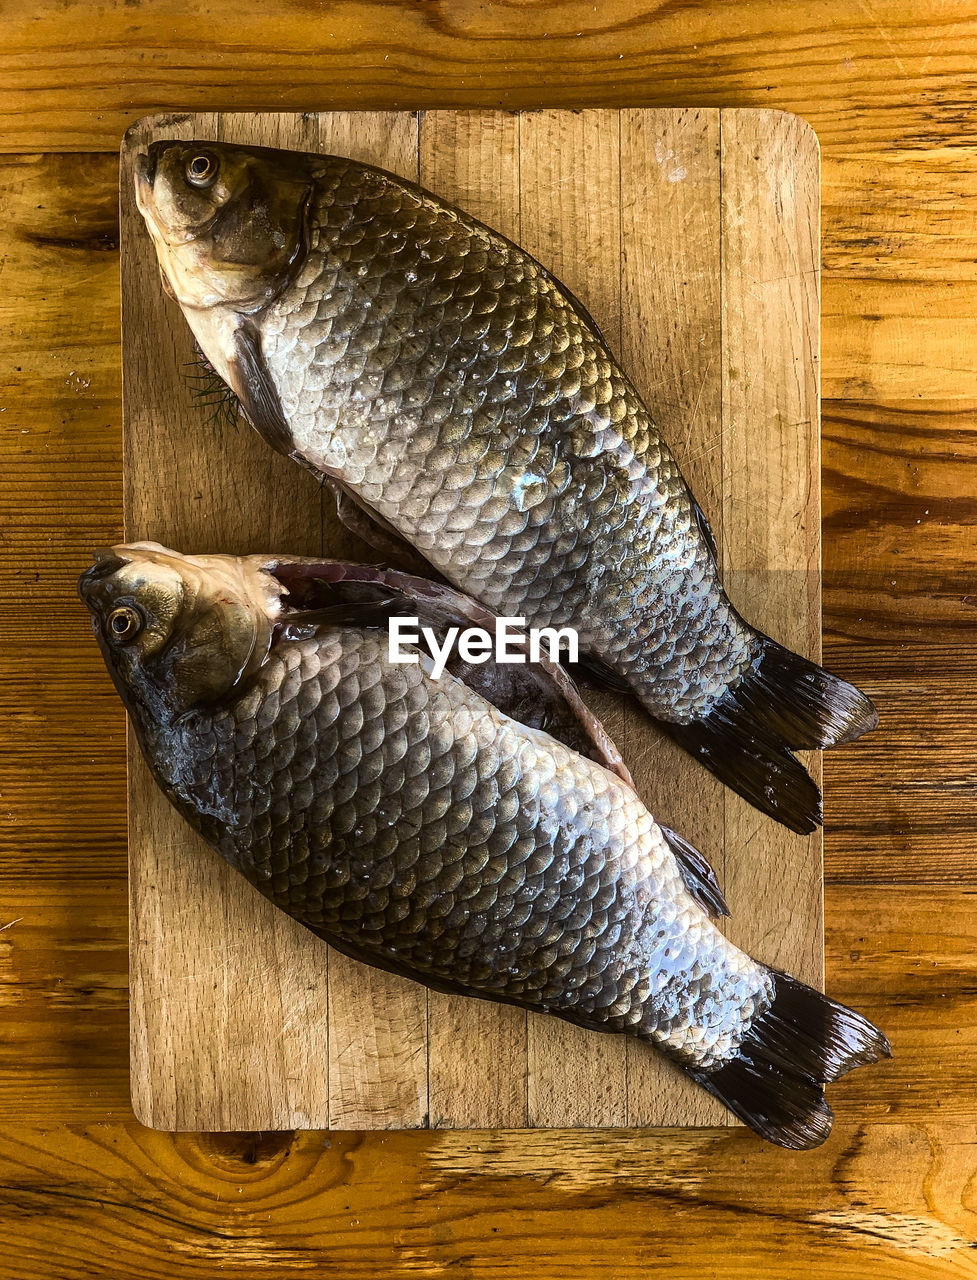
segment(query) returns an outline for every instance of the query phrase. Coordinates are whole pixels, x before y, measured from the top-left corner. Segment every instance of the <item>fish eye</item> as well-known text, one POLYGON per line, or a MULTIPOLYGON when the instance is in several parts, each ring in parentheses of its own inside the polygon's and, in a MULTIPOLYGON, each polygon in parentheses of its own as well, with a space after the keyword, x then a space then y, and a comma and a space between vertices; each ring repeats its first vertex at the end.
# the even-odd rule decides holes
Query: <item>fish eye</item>
POLYGON ((188 182, 199 188, 209 187, 215 181, 219 167, 219 161, 213 153, 202 151, 194 154, 186 161, 185 171, 188 182))
POLYGON ((143 628, 144 622, 141 612, 133 606, 126 605, 114 609, 107 619, 107 629, 111 639, 121 642, 126 642, 135 638, 143 628))

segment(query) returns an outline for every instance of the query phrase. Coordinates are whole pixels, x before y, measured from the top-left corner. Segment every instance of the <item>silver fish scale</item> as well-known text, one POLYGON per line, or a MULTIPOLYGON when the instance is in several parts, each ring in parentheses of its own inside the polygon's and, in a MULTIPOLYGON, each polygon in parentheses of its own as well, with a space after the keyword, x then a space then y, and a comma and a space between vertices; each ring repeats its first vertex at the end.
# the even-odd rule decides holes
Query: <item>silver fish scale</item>
POLYGON ((704 715, 757 657, 755 636, 727 602, 678 467, 639 398, 592 327, 532 258, 482 225, 411 187, 350 161, 326 160, 315 190, 309 251, 294 280, 259 319, 263 351, 299 454, 323 471, 338 476, 454 582, 501 615, 527 617, 531 625, 576 626, 582 645, 628 680, 653 714, 681 724, 704 715))
POLYGON ((168 779, 189 819, 275 904, 317 931, 362 948, 377 961, 397 963, 413 974, 644 1038, 687 1065, 709 1069, 732 1056, 752 1020, 773 998, 770 974, 726 940, 686 891, 675 858, 643 803, 619 779, 545 735, 511 720, 450 675, 436 681, 419 666, 390 664, 385 639, 374 632, 326 630, 313 639, 280 641, 246 693, 215 714, 193 713, 180 728, 181 777, 168 779))

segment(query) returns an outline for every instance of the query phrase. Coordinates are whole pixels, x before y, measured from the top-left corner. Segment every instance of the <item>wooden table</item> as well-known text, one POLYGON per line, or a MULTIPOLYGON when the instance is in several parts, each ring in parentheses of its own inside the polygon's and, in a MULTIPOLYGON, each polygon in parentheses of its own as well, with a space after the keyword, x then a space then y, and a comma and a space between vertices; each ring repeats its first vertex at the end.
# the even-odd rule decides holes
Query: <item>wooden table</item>
POLYGON ((0 349, 0 594, 0 1269, 13 1280, 141 1280, 163 1276, 470 1277, 678 1277, 977 1276, 977 1017, 977 747, 974 730, 977 485, 977 3, 638 3, 369 3, 248 6, 42 0, 5 16, 0 79, 0 349), (801 113, 819 132, 824 156, 823 468, 826 660, 876 697, 884 720, 877 735, 825 759, 828 989, 884 1025, 896 1057, 831 1089, 838 1122, 829 1144, 811 1155, 769 1149, 744 1130, 167 1136, 140 1128, 128 1110, 123 718, 73 590, 92 547, 118 539, 121 523, 116 148, 126 124, 153 109, 600 105, 772 105, 801 113))

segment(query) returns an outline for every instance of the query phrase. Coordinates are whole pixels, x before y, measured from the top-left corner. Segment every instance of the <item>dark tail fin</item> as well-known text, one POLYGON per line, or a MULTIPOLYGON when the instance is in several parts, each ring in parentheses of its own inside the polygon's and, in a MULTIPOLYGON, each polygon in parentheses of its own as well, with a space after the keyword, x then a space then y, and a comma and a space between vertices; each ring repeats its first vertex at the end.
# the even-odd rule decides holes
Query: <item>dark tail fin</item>
POLYGON ((669 735, 753 805, 797 832, 809 833, 821 822, 821 798, 817 786, 791 752, 798 749, 825 747, 849 742, 877 726, 879 716, 870 700, 852 685, 764 636, 758 636, 761 654, 748 673, 735 684, 703 719, 684 725, 658 721, 669 735))
POLYGON ((756 1019, 741 1044, 737 1056, 712 1073, 691 1073, 694 1078, 761 1136, 778 1145, 794 1149, 808 1149, 821 1144, 830 1132, 833 1116, 823 1096, 822 1084, 833 1081, 852 1069, 892 1055, 887 1038, 864 1017, 785 974, 771 970, 775 986, 772 1004, 756 1019))

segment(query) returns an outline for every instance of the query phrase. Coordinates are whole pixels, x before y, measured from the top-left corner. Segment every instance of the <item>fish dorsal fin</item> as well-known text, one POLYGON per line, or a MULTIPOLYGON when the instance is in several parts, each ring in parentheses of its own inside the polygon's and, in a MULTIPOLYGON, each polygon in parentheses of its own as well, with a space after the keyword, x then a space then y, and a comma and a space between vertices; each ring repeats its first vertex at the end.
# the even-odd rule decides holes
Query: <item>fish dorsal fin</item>
POLYGON ((729 910, 713 869, 703 854, 670 828, 660 825, 660 830, 676 858, 686 889, 695 901, 711 915, 729 916, 729 910))
MULTIPOLYGON (((286 589, 285 612, 278 625, 281 633, 296 636, 320 626, 382 627, 394 615, 416 617, 422 627, 429 626, 441 642, 448 627, 478 627, 493 633, 496 616, 475 601, 447 585, 395 570, 336 561, 293 560, 282 558, 267 562, 264 567, 286 589)), ((530 728, 541 729, 571 749, 600 764, 633 787, 631 775, 599 719, 587 708, 572 680, 561 667, 546 660, 504 665, 491 660, 477 664, 466 664, 455 653, 445 669, 507 715, 530 728)))

